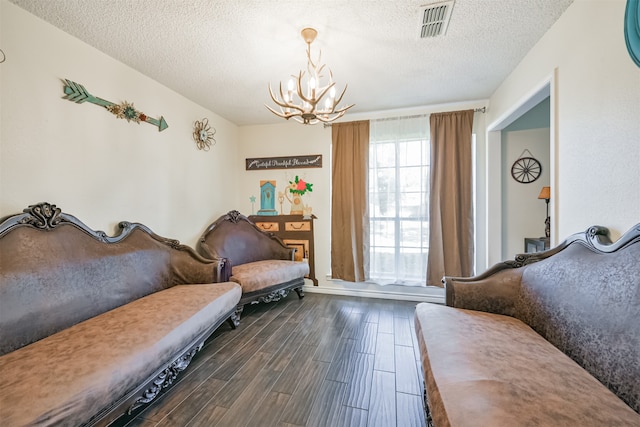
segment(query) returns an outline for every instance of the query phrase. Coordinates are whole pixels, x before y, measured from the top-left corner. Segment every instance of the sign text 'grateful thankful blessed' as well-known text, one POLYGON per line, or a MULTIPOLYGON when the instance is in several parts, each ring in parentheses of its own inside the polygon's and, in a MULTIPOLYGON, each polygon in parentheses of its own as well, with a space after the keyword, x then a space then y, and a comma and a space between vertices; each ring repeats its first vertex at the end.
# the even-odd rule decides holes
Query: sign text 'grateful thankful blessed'
POLYGON ((279 169, 311 168, 322 168, 322 155, 304 155, 302 156, 272 157, 264 158, 246 158, 246 170, 256 170, 279 169))

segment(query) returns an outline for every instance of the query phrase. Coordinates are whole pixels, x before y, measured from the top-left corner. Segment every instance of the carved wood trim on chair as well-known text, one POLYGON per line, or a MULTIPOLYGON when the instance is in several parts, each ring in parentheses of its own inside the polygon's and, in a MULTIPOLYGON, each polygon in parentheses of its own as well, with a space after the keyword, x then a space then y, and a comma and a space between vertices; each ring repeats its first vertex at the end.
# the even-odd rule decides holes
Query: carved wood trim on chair
POLYGON ((103 411, 90 420, 85 426, 107 426, 116 419, 121 414, 125 414, 130 415, 139 408, 152 402, 161 394, 162 390, 170 387, 180 373, 186 369, 191 362, 193 358, 202 348, 206 341, 224 321, 238 322, 234 325, 240 325, 234 313, 234 309, 222 316, 219 321, 212 325, 195 339, 191 343, 182 354, 161 368, 147 381, 103 411))
POLYGON ((177 376, 188 367, 195 354, 202 349, 204 342, 201 342, 197 347, 187 352, 175 360, 158 375, 152 382, 151 386, 148 388, 139 396, 135 400, 126 413, 129 415, 137 408, 149 403, 155 399, 163 389, 172 385, 177 376))
POLYGON ((200 262, 209 263, 218 262, 203 257, 190 247, 182 244, 178 240, 166 238, 156 234, 146 226, 140 223, 124 221, 119 222, 117 234, 110 236, 102 230, 93 230, 73 215, 65 213, 53 203, 41 202, 24 209, 22 214, 12 215, 0 219, 0 237, 19 227, 28 227, 45 231, 50 231, 62 225, 70 225, 101 242, 110 244, 122 242, 126 238, 136 229, 143 231, 155 240, 174 249, 185 252, 200 262))
POLYGON ((295 291, 299 299, 304 299, 304 292, 302 287, 304 284, 304 278, 299 279, 295 279, 283 285, 281 284, 257 291, 251 292, 243 295, 239 302, 235 313, 239 321, 245 304, 249 304, 274 302, 287 297, 292 289, 295 291))

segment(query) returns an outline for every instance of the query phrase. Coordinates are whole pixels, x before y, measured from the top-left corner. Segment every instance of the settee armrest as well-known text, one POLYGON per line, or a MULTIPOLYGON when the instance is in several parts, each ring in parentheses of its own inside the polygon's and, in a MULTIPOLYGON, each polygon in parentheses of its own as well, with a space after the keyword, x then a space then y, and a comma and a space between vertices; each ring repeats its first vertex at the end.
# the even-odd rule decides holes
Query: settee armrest
POLYGON ((519 292, 522 273, 524 267, 514 268, 506 263, 500 263, 480 276, 464 278, 444 276, 443 281, 445 288, 445 300, 447 306, 513 316, 515 312, 516 299, 519 292))
MULTIPOLYGON (((296 251, 299 250, 296 248, 288 247, 290 250, 288 257, 285 259, 293 261, 297 260, 295 258, 296 251)), ((304 258, 304 253, 303 256, 304 258)))

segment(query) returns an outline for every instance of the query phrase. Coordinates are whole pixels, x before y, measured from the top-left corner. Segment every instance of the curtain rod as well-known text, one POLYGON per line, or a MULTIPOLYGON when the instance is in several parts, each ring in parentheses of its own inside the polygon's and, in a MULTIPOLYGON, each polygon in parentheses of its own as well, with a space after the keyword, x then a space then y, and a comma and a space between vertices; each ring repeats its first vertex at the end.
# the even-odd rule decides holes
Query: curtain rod
MULTIPOLYGON (((482 113, 486 113, 486 106, 484 106, 480 108, 476 108, 472 111, 482 113)), ((325 128, 333 126, 332 125, 332 123, 323 123, 323 127, 325 128)), ((403 116, 406 117, 417 117, 421 115, 415 115, 413 116, 403 116)), ((396 119, 396 117, 392 117, 394 118, 388 118, 391 119, 396 119)), ((420 114, 423 115, 427 115, 425 114, 420 114)))

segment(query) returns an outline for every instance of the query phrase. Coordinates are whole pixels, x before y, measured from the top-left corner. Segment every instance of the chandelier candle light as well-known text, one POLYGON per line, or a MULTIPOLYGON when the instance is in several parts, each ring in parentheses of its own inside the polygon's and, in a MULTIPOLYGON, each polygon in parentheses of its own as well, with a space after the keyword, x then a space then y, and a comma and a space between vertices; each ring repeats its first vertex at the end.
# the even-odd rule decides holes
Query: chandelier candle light
POLYGON ((335 82, 331 71, 329 69, 329 80, 327 86, 319 86, 325 65, 320 63, 321 51, 315 64, 311 58, 311 44, 317 36, 317 31, 312 28, 305 28, 301 32, 303 38, 307 45, 307 64, 308 80, 303 84, 304 71, 300 71, 298 75, 289 80, 286 93, 283 91, 282 82, 279 87, 279 97, 274 94, 269 83, 269 92, 273 102, 279 106, 279 112, 265 104, 272 113, 287 120, 291 118, 303 124, 329 123, 343 116, 348 109, 354 106, 353 104, 340 108, 336 108, 341 101, 347 88, 346 84, 339 97, 336 98, 335 82), (325 95, 329 95, 324 100, 324 105, 317 106, 325 95), (306 95, 303 91, 303 86, 306 88, 306 95))

